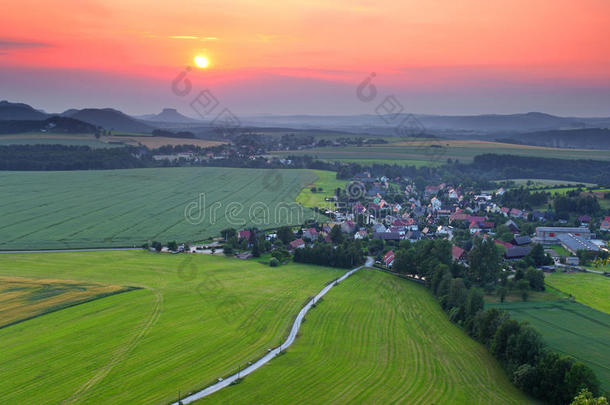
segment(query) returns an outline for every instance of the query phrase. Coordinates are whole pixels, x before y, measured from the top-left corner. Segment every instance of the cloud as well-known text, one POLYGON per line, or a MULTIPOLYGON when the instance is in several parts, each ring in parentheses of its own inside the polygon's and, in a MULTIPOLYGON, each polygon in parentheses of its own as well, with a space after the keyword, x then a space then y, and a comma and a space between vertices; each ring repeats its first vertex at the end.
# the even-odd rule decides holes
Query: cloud
POLYGON ((0 50, 14 49, 37 48, 47 47, 51 47, 52 45, 48 43, 35 41, 16 40, 4 39, 0 38, 0 50))

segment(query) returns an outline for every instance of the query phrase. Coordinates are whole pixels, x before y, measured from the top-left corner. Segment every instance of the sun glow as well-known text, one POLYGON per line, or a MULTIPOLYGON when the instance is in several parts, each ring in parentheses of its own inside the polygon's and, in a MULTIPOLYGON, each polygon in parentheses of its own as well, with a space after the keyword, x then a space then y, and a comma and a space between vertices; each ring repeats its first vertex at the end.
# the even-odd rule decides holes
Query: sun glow
POLYGON ((207 68, 209 65, 209 60, 204 56, 199 55, 194 58, 194 61, 197 67, 202 68, 207 68))

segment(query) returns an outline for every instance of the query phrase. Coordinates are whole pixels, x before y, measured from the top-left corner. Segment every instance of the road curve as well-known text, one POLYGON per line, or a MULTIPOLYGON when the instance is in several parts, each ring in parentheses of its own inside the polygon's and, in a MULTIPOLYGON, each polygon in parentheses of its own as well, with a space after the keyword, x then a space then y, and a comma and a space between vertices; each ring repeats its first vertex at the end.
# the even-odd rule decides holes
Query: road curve
MULTIPOLYGON (((186 405, 220 390, 230 385, 239 378, 243 378, 261 367, 278 355, 281 351, 289 347, 295 340, 303 319, 314 303, 324 296, 330 289, 338 283, 344 280, 357 271, 364 267, 370 267, 373 263, 373 259, 368 257, 365 265, 353 269, 347 272, 342 276, 329 284, 323 289, 302 308, 298 314, 293 324, 289 335, 286 340, 277 347, 271 350, 264 356, 254 363, 245 368, 238 373, 232 375, 202 390, 192 394, 180 400, 181 403, 186 405)), ((179 402, 175 402, 171 405, 179 405, 179 402)))

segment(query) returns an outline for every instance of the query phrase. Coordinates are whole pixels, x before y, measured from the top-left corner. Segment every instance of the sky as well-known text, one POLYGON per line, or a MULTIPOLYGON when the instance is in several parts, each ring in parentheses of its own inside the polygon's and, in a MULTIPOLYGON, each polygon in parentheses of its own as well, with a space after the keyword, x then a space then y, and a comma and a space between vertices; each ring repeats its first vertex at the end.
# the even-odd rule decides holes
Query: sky
POLYGON ((24 102, 53 113, 70 108, 114 107, 131 114, 155 113, 166 107, 177 108, 188 115, 194 115, 190 105, 201 91, 207 90, 219 104, 237 114, 321 114, 325 115, 374 113, 377 101, 367 102, 356 96, 359 84, 372 74, 379 100, 393 94, 406 111, 415 113, 454 114, 509 113, 536 111, 572 116, 610 116, 610 2, 606 0, 428 0, 404 0, 346 1, 341 0, 225 1, 187 0, 160 1, 148 0, 22 0, 3 3, 0 19, 0 99, 24 102), (194 66, 195 56, 207 57, 210 65, 204 69, 194 66), (190 84, 190 92, 177 92, 171 83, 185 84, 185 78, 190 84))

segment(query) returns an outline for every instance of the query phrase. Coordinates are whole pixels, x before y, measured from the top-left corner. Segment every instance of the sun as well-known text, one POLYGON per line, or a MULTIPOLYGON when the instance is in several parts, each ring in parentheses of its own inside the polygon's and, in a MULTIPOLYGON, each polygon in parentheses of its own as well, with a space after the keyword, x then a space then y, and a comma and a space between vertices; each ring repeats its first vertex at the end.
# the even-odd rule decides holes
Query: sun
POLYGON ((194 61, 197 67, 202 68, 207 68, 209 65, 209 61, 205 56, 199 55, 194 58, 194 61))

